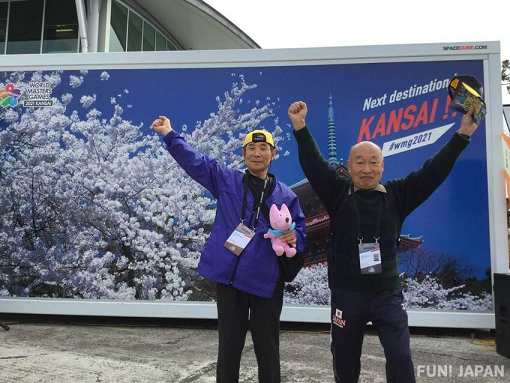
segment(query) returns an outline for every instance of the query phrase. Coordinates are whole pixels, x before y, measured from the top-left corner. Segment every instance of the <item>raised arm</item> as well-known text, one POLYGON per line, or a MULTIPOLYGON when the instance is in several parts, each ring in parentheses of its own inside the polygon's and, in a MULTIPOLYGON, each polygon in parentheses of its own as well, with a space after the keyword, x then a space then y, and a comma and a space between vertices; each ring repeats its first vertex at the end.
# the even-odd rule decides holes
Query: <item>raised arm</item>
POLYGON ((396 195, 400 197, 398 201, 403 220, 408 215, 422 203, 441 185, 451 172, 459 156, 469 143, 472 134, 477 130, 478 126, 473 120, 473 113, 474 109, 472 106, 469 111, 463 116, 459 130, 453 136, 437 153, 428 159, 420 169, 412 172, 407 177, 388 182, 397 191, 396 195))
POLYGON ((174 131, 171 126, 170 120, 166 116, 161 116, 152 122, 152 126, 155 131, 164 135, 164 141, 169 152, 179 165, 184 169, 187 174, 211 192, 215 198, 218 198, 218 177, 222 171, 216 160, 202 154, 195 149, 186 142, 183 137, 174 131))
POLYGON ((288 110, 288 114, 294 128, 294 135, 297 141, 299 158, 300 164, 310 184, 321 200, 326 209, 330 214, 338 200, 335 196, 339 195, 339 189, 348 185, 347 181, 334 170, 324 158, 320 152, 316 142, 309 131, 305 121, 307 113, 307 104, 301 101, 297 101, 290 105, 288 110))

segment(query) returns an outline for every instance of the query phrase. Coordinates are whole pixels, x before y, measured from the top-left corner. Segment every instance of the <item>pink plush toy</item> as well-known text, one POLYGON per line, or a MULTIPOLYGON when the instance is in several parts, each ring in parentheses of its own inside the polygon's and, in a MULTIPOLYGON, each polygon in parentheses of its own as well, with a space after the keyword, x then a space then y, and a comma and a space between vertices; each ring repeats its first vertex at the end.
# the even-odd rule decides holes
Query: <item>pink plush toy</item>
POLYGON ((280 211, 274 203, 270 209, 269 218, 272 229, 268 229, 268 233, 264 234, 264 238, 271 238, 272 247, 278 257, 285 253, 288 258, 292 257, 296 254, 297 250, 289 245, 287 242, 282 241, 279 237, 285 233, 294 230, 295 224, 292 220, 288 207, 284 204, 282 204, 280 211))

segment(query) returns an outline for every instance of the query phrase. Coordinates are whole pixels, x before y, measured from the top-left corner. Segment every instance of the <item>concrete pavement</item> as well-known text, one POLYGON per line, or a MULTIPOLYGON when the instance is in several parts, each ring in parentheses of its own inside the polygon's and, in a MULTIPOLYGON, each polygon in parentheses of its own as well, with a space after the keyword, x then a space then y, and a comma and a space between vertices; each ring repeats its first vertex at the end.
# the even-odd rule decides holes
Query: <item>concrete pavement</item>
MULTIPOLYGON (((216 323, 212 320, 167 320, 77 317, 52 317, 36 316, 8 317, 4 316, 0 318, 12 328, 7 333, 0 328, 0 382, 80 383, 95 382, 215 382, 217 343, 216 323)), ((412 329, 411 345, 418 382, 482 382, 510 382, 510 360, 496 353, 494 339, 490 332, 478 330, 474 332, 439 329, 412 329)), ((333 382, 328 326, 299 323, 282 323, 281 342, 281 366, 283 382, 333 382)), ((385 382, 384 367, 385 363, 384 354, 373 328, 368 326, 363 348, 361 382, 385 382)), ((241 382, 257 382, 257 365, 250 334, 248 334, 241 364, 241 382)))

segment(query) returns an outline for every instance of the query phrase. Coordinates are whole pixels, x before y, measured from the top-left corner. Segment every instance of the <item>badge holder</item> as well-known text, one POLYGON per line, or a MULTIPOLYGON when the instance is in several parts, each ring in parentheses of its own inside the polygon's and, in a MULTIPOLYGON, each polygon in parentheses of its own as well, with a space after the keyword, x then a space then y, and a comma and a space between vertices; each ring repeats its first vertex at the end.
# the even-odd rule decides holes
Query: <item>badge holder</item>
POLYGON ((264 199, 264 196, 267 192, 269 178, 266 177, 259 201, 254 206, 254 211, 251 216, 249 224, 250 226, 254 217, 254 230, 244 224, 245 216, 245 212, 247 204, 247 192, 248 188, 247 183, 249 182, 247 172, 244 178, 244 187, 241 217, 241 221, 226 241, 225 240, 224 247, 225 247, 234 254, 239 257, 244 249, 245 249, 254 236, 258 226, 259 216, 264 199))
POLYGON ((237 256, 240 256, 241 253, 255 235, 255 232, 241 222, 232 233, 229 237, 224 244, 226 248, 237 256))
POLYGON ((380 246, 378 242, 379 238, 375 237, 375 243, 362 243, 363 238, 358 238, 359 243, 358 246, 359 251, 360 263, 361 274, 365 275, 370 274, 382 274, 382 267, 380 246))

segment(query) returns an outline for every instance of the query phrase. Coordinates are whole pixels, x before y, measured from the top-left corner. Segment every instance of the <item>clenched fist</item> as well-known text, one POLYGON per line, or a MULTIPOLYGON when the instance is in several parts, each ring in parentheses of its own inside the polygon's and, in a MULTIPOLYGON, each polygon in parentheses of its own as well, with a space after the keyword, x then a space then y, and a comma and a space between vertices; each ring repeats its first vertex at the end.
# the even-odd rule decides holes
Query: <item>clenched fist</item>
POLYGON ((307 113, 307 104, 301 101, 298 101, 291 104, 288 110, 288 114, 293 126, 295 131, 302 129, 306 125, 305 120, 307 113))
POLYGON ((159 116, 159 118, 153 121, 152 126, 153 130, 164 135, 168 134, 172 129, 170 122, 170 121, 167 117, 163 116, 159 116))

